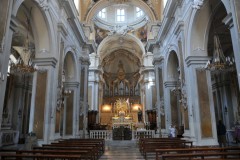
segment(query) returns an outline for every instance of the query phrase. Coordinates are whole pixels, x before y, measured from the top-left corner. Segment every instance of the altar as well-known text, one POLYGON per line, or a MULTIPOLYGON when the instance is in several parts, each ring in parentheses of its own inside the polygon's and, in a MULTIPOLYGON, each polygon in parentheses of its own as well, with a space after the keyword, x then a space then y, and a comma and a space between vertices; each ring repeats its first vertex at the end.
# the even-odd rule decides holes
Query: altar
POLYGON ((113 129, 116 128, 120 127, 121 126, 132 129, 132 125, 133 121, 132 115, 129 102, 127 102, 129 101, 121 98, 117 100, 115 104, 114 102, 114 116, 112 118, 112 125, 113 129))

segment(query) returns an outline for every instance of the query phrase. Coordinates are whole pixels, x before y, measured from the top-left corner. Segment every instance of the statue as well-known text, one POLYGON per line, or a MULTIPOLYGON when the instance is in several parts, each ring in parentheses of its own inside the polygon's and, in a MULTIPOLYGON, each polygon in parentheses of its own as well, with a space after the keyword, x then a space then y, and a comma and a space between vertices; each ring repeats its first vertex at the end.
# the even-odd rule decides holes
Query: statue
POLYGON ((138 110, 138 122, 142 122, 142 111, 139 107, 138 110))

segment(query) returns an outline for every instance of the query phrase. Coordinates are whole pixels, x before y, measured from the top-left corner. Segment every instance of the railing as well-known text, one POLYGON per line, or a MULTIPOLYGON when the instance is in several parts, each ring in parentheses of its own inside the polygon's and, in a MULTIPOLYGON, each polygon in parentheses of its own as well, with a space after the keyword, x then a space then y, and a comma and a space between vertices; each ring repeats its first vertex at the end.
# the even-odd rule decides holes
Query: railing
POLYGON ((137 131, 132 131, 133 133, 133 139, 146 138, 155 138, 155 130, 135 130, 137 131))
POLYGON ((113 140, 112 139, 112 130, 90 130, 90 138, 97 139, 113 140))
MULTIPOLYGON (((112 130, 90 130, 90 138, 97 139, 99 139, 112 140, 112 130)), ((135 140, 141 138, 154 138, 156 137, 155 132, 155 130, 135 130, 137 131, 132 131, 132 139, 135 140)))

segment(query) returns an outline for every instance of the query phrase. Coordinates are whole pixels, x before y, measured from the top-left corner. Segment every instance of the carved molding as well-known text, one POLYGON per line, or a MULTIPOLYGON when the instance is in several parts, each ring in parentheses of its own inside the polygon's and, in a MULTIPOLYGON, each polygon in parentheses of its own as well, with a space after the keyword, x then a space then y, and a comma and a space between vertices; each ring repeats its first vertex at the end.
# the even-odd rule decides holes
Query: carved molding
POLYGON ((194 0, 192 4, 192 8, 196 9, 200 9, 202 7, 203 3, 204 0, 194 0))
POLYGON ((48 0, 35 0, 33 1, 37 2, 40 7, 45 11, 49 10, 49 4, 48 0))

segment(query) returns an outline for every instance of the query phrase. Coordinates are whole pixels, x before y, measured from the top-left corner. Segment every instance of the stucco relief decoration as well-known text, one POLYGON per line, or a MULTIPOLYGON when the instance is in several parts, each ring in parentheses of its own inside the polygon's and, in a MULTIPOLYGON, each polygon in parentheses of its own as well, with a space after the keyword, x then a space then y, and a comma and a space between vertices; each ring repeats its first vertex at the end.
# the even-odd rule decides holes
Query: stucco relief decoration
POLYGON ((37 2, 42 9, 46 11, 49 9, 48 0, 35 0, 35 2, 37 2))
POLYGON ((116 25, 114 26, 109 28, 110 33, 109 31, 108 35, 115 35, 113 34, 121 35, 125 35, 129 32, 133 32, 134 30, 134 28, 130 26, 126 25, 120 26, 121 25, 116 25))
POLYGON ((99 44, 100 44, 102 40, 106 37, 107 37, 108 33, 107 35, 107 31, 99 28, 94 29, 96 30, 95 39, 96 43, 99 44))
POLYGON ((139 38, 142 42, 146 42, 147 40, 147 27, 145 26, 141 28, 140 28, 137 33, 137 37, 139 37, 139 38))
POLYGON ((194 0, 192 6, 194 9, 200 9, 203 4, 203 1, 205 0, 194 0))

